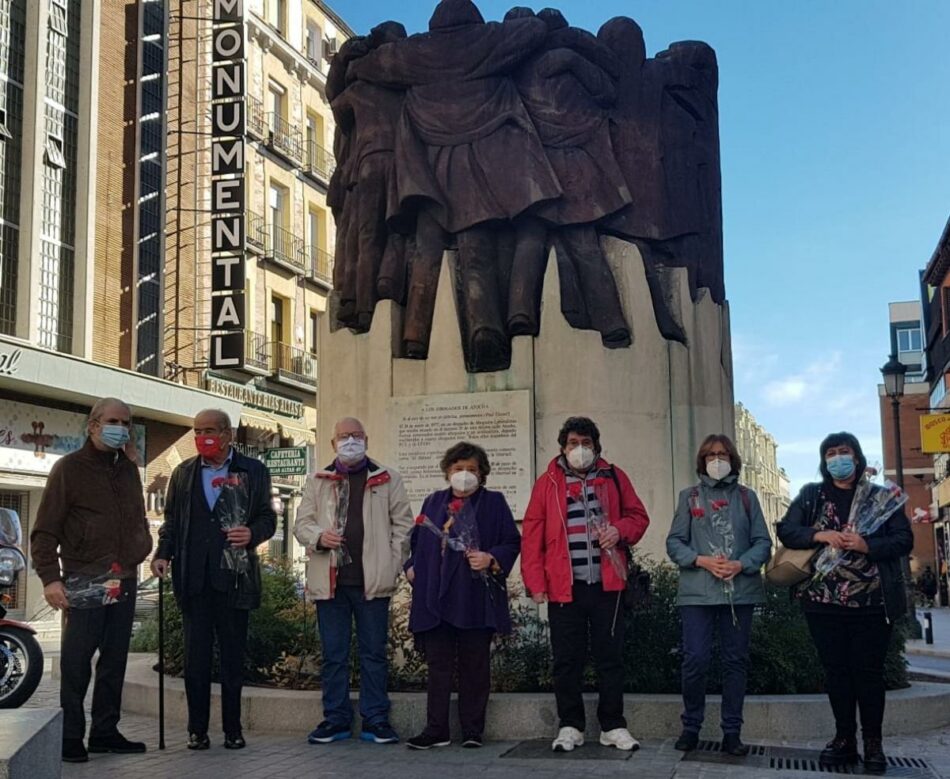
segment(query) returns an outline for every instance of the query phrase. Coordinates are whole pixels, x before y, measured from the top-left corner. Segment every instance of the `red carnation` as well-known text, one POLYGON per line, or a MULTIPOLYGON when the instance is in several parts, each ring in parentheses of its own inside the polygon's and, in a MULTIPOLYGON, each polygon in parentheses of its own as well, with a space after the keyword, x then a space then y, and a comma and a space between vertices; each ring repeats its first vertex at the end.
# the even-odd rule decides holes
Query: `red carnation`
POLYGON ((226 477, 220 476, 212 478, 211 485, 214 488, 218 488, 222 487, 225 482, 227 481, 226 477))
POLYGON ((706 512, 701 508, 698 507, 691 509, 691 513, 694 518, 702 518, 706 512))
POLYGON ((451 514, 455 514, 459 513, 462 509, 464 505, 462 500, 457 498, 451 501, 448 505, 448 510, 451 514))
POLYGON ((414 521, 416 525, 421 525, 425 523, 427 519, 427 517, 423 514, 421 514, 416 517, 414 521))
POLYGON ((567 490, 569 495, 574 498, 579 498, 581 494, 582 486, 579 482, 573 482, 567 485, 567 490))

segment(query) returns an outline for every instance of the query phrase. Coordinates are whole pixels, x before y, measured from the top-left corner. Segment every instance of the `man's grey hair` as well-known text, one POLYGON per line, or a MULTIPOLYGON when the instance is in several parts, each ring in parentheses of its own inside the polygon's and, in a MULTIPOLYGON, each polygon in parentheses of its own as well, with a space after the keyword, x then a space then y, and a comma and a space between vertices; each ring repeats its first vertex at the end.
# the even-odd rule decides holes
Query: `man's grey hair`
POLYGON ((202 410, 195 415, 195 419, 203 415, 213 415, 217 421, 217 426, 223 430, 232 430, 232 423, 228 414, 223 410, 215 408, 209 408, 202 410))
POLYGON ((123 401, 117 398, 111 397, 105 397, 97 401, 90 410, 87 420, 87 424, 94 421, 98 421, 101 417, 105 409, 112 405, 116 405, 122 407, 128 412, 131 418, 132 412, 131 407, 123 401))

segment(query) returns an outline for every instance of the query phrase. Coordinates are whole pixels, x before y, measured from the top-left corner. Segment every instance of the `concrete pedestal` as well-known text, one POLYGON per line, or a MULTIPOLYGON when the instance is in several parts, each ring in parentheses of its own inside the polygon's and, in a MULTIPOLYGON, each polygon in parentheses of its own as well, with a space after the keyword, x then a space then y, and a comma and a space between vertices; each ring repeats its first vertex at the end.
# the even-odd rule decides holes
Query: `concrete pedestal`
POLYGON ((61 776, 62 714, 61 709, 22 709, 0 710, 0 779, 54 779, 61 776))
POLYGON ((345 330, 330 333, 326 320, 320 335, 321 372, 318 395, 318 446, 320 462, 330 461, 333 423, 342 416, 356 416, 364 422, 370 441, 370 456, 391 465, 398 461, 390 400, 413 396, 467 394, 475 404, 480 393, 514 390, 529 390, 534 424, 525 425, 524 436, 533 436, 531 474, 538 475, 558 452, 557 433, 566 416, 589 415, 600 427, 605 457, 629 473, 653 521, 640 548, 653 555, 664 556, 666 536, 678 491, 695 480, 695 450, 708 433, 734 433, 731 349, 728 306, 717 306, 706 293, 695 304, 690 298, 684 270, 673 271, 672 307, 687 332, 688 346, 666 341, 658 331, 640 254, 634 245, 607 237, 604 244, 635 341, 629 349, 606 350, 597 332, 571 329, 560 311, 557 265, 551 253, 544 284, 540 336, 514 338, 511 368, 500 372, 469 375, 464 366, 452 281, 455 254, 448 252, 441 272, 429 358, 424 361, 392 358, 392 345, 401 333, 401 310, 388 301, 378 305, 371 332, 357 336, 345 330))

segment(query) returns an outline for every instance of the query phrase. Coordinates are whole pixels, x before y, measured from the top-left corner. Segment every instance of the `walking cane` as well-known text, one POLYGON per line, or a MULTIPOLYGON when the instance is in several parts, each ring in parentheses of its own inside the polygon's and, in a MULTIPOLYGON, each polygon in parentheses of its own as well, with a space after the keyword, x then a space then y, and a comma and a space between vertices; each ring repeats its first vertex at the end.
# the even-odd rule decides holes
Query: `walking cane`
POLYGON ((159 658, 158 662, 159 666, 159 750, 165 750, 165 722, 164 699, 164 664, 165 660, 164 643, 164 578, 159 576, 158 624, 159 658))

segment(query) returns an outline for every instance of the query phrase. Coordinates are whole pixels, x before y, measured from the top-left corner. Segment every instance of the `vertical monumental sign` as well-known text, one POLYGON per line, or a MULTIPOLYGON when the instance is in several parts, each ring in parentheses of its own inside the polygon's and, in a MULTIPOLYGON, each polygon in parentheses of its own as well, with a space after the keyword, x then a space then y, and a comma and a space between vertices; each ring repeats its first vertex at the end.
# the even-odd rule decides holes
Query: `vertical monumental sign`
POLYGON ((245 222, 246 184, 244 176, 245 162, 245 110, 244 103, 246 79, 244 0, 213 0, 211 91, 212 102, 211 185, 211 201, 212 295, 210 368, 236 367, 243 363, 246 325, 245 277, 245 222))

